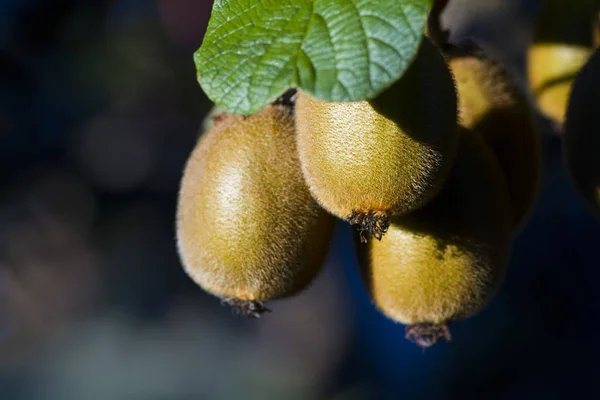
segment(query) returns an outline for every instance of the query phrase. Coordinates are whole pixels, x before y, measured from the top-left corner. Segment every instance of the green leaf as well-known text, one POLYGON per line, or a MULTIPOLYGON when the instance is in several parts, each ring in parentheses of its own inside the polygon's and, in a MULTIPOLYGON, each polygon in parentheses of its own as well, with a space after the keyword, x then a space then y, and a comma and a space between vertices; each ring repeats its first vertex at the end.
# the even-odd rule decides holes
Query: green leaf
POLYGON ((372 98, 388 87, 401 76, 415 55, 420 42, 432 0, 215 0, 211 17, 203 43, 194 56, 199 83, 209 98, 228 112, 248 115, 256 112, 292 87, 298 87, 318 98, 330 101, 354 101, 372 98))

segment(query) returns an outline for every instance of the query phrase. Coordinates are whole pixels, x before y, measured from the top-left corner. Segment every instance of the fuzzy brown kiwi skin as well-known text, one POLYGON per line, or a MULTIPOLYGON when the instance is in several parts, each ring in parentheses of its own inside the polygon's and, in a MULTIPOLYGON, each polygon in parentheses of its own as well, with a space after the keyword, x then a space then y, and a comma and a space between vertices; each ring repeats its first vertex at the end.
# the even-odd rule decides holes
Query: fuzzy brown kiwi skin
POLYGON ((525 96, 508 72, 498 63, 485 54, 477 44, 471 41, 464 41, 456 45, 447 45, 444 51, 455 80, 458 93, 460 125, 481 134, 487 146, 493 151, 499 162, 507 182, 512 206, 514 226, 513 231, 518 232, 526 222, 538 198, 541 173, 541 145, 534 118, 534 112, 525 96))
POLYGON ((312 194, 325 209, 338 217, 358 226, 364 237, 381 238, 386 230, 391 216, 409 212, 426 204, 442 187, 451 167, 458 143, 456 93, 450 72, 440 51, 425 37, 416 57, 402 77, 375 99, 368 101, 346 102, 328 102, 317 99, 302 91, 298 92, 295 108, 298 146, 303 172, 312 194))
POLYGON ((502 281, 505 272, 511 237, 510 204, 507 187, 496 158, 477 134, 465 129, 461 131, 461 143, 450 176, 440 194, 426 206, 407 215, 394 217, 387 234, 379 241, 371 241, 366 245, 359 243, 359 236, 355 233, 355 244, 362 278, 374 304, 384 315, 397 322, 407 325, 406 337, 425 348, 442 338, 450 339, 448 325, 454 321, 474 315, 490 301, 502 281))
POLYGON ((599 121, 600 101, 600 47, 594 53, 587 63, 582 69, 575 81, 569 102, 563 137, 563 156, 573 183, 595 215, 600 219, 600 125, 599 121))
POLYGON ((305 184, 296 151, 293 119, 288 107, 272 105, 252 116, 227 115, 200 139, 186 165, 180 189, 177 212, 177 241, 180 257, 185 270, 192 279, 206 291, 223 299, 223 303, 232 306, 239 315, 256 316, 265 311, 264 301, 291 296, 306 288, 320 271, 333 232, 334 218, 324 211, 312 197, 305 184))

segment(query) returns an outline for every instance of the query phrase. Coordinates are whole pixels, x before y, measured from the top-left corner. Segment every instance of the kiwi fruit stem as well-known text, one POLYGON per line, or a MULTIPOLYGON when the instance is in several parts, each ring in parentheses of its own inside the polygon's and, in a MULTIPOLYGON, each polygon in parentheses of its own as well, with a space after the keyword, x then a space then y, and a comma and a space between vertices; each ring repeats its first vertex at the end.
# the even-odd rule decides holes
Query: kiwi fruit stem
POLYGON ((227 117, 227 113, 223 112, 219 113, 210 117, 211 118, 214 125, 215 125, 221 122, 227 117))
POLYGON ((297 89, 293 88, 288 90, 279 97, 274 101, 273 101, 272 105, 279 105, 285 107, 289 109, 293 109, 294 108, 297 97, 297 89))
POLYGON ((430 347, 436 343, 441 339, 445 339, 447 341, 451 341, 451 334, 447 323, 436 324, 430 323, 420 323, 416 324, 410 325, 405 328, 405 338, 422 348, 426 348, 430 347))
POLYGON ((232 309, 232 313, 237 316, 242 316, 248 318, 260 318, 263 313, 272 311, 268 308, 261 302, 241 299, 237 298, 229 297, 222 299, 221 304, 224 306, 228 306, 232 309))

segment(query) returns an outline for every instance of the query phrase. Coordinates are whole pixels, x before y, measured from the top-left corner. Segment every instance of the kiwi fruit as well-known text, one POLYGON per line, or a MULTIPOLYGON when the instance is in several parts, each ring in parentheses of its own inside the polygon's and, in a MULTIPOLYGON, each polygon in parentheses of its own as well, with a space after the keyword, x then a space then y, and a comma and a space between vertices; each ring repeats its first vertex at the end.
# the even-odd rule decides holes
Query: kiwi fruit
POLYGON ((460 124, 478 133, 496 156, 506 179, 510 196, 514 230, 518 230, 526 221, 538 195, 541 170, 541 149, 539 136, 535 125, 534 114, 526 97, 517 85, 512 77, 500 64, 489 57, 473 42, 465 41, 457 45, 448 45, 445 52, 449 65, 454 77, 458 93, 459 115, 460 124))
POLYGON ((593 52, 593 35, 594 11, 598 6, 595 0, 579 0, 566 4, 564 0, 546 0, 543 4, 536 21, 533 43, 528 50, 527 59, 528 73, 530 88, 538 107, 542 113, 559 124, 563 125, 569 96, 573 82, 577 74, 593 52))
POLYGON ((363 280, 375 306, 392 320, 407 325, 406 337, 426 348, 445 336, 449 340, 448 324, 455 320, 473 315, 488 303, 501 282, 505 271, 510 242, 511 214, 508 189, 496 158, 478 134, 464 128, 460 130, 460 146, 450 175, 440 194, 424 207, 406 215, 394 217, 387 233, 380 241, 369 241, 367 245, 357 243, 356 247, 363 280))
POLYGON ((287 107, 270 105, 255 115, 247 117, 231 114, 224 115, 198 142, 187 162, 181 184, 178 202, 176 227, 178 251, 185 270, 190 277, 206 291, 221 298, 242 315, 258 317, 265 309, 263 301, 290 296, 306 288, 320 270, 333 232, 334 218, 321 208, 311 195, 304 181, 296 149, 293 116, 287 107))
POLYGON ((563 138, 563 152, 566 164, 576 188, 591 207, 596 216, 600 217, 600 124, 599 120, 600 110, 600 49, 597 49, 576 78, 568 106, 563 138))
POLYGON ((442 186, 449 172, 458 145, 456 93, 450 72, 441 53, 426 36, 422 42, 415 58, 401 78, 375 99, 355 102, 329 102, 317 99, 302 91, 298 91, 295 108, 298 150, 304 176, 313 196, 329 212, 359 227, 363 240, 371 236, 381 239, 389 224, 389 217, 409 212, 422 206, 435 196, 442 186))

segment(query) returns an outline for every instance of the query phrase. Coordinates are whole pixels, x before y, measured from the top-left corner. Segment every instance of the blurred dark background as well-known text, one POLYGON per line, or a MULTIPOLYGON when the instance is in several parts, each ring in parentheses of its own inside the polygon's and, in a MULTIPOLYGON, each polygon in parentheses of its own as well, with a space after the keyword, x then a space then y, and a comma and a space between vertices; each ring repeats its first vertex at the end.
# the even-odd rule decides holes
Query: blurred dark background
MULTIPOLYGON (((294 299, 269 303, 274 312, 257 321, 237 318, 191 282, 179 264, 174 241, 174 212, 182 167, 195 142, 200 124, 211 105, 196 82, 192 53, 200 46, 212 4, 210 0, 0 0, 0 400, 31 400, 352 399, 547 399, 600 398, 600 316, 599 265, 600 223, 593 218, 569 182, 561 158, 560 142, 546 120, 538 119, 544 146, 544 176, 540 201, 528 225, 515 240, 505 285, 490 306, 474 318, 454 324, 454 340, 423 351, 404 339, 404 328, 386 319, 371 306, 358 278, 347 225, 341 223, 324 272, 313 287, 294 299)), ((456 39, 467 36, 477 39, 490 54, 507 65, 524 85, 524 55, 539 1, 499 0, 454 0, 444 16, 456 39)))

